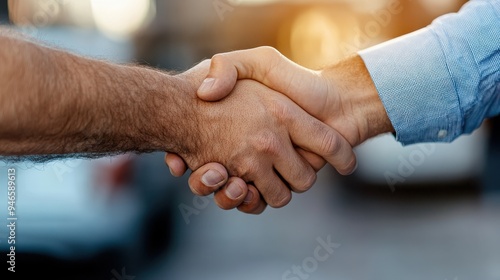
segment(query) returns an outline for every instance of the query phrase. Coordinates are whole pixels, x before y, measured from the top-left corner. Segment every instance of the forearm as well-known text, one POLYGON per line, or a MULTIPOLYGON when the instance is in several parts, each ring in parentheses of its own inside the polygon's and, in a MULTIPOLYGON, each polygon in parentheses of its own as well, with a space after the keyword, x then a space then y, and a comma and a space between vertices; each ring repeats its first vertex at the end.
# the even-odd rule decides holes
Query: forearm
POLYGON ((117 153, 133 151, 139 152, 163 150, 180 152, 184 136, 181 132, 182 120, 190 114, 185 113, 190 97, 184 94, 178 79, 150 69, 112 64, 80 57, 45 47, 3 33, 0 37, 0 85, 0 154, 8 156, 62 154, 86 154, 117 153))

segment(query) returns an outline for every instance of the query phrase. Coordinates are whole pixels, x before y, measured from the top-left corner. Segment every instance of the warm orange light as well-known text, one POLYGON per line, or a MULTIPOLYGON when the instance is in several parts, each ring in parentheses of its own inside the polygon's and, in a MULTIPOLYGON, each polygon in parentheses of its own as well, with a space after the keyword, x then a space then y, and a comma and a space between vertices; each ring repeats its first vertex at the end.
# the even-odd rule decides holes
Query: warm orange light
POLYGON ((154 15, 155 9, 153 1, 149 0, 91 0, 91 7, 97 28, 107 35, 114 37, 126 37, 137 31, 151 20, 154 15))
POLYGON ((341 58, 342 54, 337 46, 341 39, 339 29, 337 25, 329 14, 325 14, 322 10, 314 8, 302 14, 295 19, 291 27, 290 45, 291 55, 292 59, 298 63, 307 67, 313 68, 317 68, 331 62, 341 58))

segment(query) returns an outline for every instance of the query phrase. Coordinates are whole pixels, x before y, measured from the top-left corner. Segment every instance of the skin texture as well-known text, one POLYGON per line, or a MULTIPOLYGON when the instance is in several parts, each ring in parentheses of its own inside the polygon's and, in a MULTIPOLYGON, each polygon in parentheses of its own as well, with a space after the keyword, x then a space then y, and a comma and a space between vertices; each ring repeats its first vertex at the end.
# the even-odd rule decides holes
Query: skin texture
POLYGON ((167 132, 159 122, 150 122, 149 119, 162 119, 168 116, 180 118, 184 114, 182 103, 188 104, 186 100, 180 100, 173 97, 181 92, 177 78, 150 69, 112 64, 103 61, 91 60, 40 45, 7 30, 0 30, 0 83, 0 155, 13 157, 26 155, 44 157, 73 154, 81 154, 94 155, 132 151, 143 152, 154 150, 187 150, 195 148, 181 144, 182 132, 179 127, 171 126, 167 132), (167 114, 162 109, 164 104, 170 104, 171 108, 167 114), (173 140, 164 144, 164 137, 173 140))
MULTIPOLYGON (((197 125, 202 128, 200 132, 208 134, 206 143, 210 143, 205 151, 210 151, 209 155, 204 156, 202 151, 193 155, 181 156, 188 162, 194 162, 190 156, 203 157, 197 166, 208 162, 219 162, 226 166, 229 175, 240 178, 244 181, 229 179, 230 183, 238 184, 242 189, 247 184, 256 186, 265 202, 272 207, 281 207, 289 203, 291 196, 290 190, 297 192, 304 192, 314 184, 316 177, 314 168, 294 149, 294 145, 300 146, 303 150, 310 151, 323 156, 327 161, 347 172, 355 167, 355 157, 349 143, 334 130, 311 116, 285 96, 253 80, 241 80, 226 99, 216 102, 199 102, 197 125)), ((200 85, 202 79, 207 75, 206 71, 192 70, 183 75, 198 77, 199 82, 194 84, 200 85)), ((191 189, 196 190, 195 181, 190 181, 191 189)), ((304 151, 305 159, 314 157, 304 151)), ((236 197, 243 200, 245 195, 240 195, 236 197)))
MULTIPOLYGON (((219 102, 204 102, 195 95, 208 71, 210 62, 206 61, 184 73, 174 76, 152 69, 134 66, 118 65, 77 56, 32 42, 3 29, 0 33, 0 113, 0 153, 6 160, 27 159, 42 161, 63 156, 95 157, 121 153, 163 151, 177 154, 185 160, 171 165, 171 169, 189 168, 203 173, 203 165, 210 162, 220 163, 228 170, 216 169, 209 178, 223 179, 213 185, 217 188, 234 185, 240 188, 240 192, 226 191, 230 200, 244 200, 250 196, 259 202, 241 207, 246 211, 261 212, 267 204, 273 207, 282 207, 291 200, 291 191, 303 192, 309 189, 316 180, 317 154, 343 172, 349 172, 356 164, 354 154, 348 141, 333 129, 310 115, 287 97, 253 80, 242 80, 229 90, 230 95, 219 102)), ((201 190, 198 180, 191 180, 191 190, 205 195, 206 190, 201 190)), ((218 194, 218 204, 224 208, 226 198, 218 194)))
MULTIPOLYGON (((236 83, 237 79, 254 79, 286 95, 309 113, 338 131, 347 139, 353 148, 370 138, 383 133, 394 131, 371 78, 360 56, 354 56, 318 71, 313 71, 300 66, 292 62, 272 48, 264 47, 255 49, 239 51, 217 55, 212 58, 210 72, 198 92, 199 98, 209 101, 217 101, 225 98, 236 83)), ((258 197, 253 196, 242 202, 238 199, 231 199, 227 190, 228 186, 221 182, 222 190, 218 186, 210 187, 203 183, 203 175, 207 170, 214 169, 223 170, 223 166, 217 163, 209 163, 200 170, 196 170, 191 174, 190 181, 195 193, 206 195, 215 192, 215 202, 224 209, 231 209, 237 207, 241 211, 252 214, 259 214, 259 211, 248 211, 252 206, 261 204, 258 197)), ((172 174, 179 176, 186 172, 186 166, 182 164, 182 158, 169 154, 165 161, 172 169, 172 174)), ((321 161, 310 158, 316 162, 316 166, 321 166, 321 161)))

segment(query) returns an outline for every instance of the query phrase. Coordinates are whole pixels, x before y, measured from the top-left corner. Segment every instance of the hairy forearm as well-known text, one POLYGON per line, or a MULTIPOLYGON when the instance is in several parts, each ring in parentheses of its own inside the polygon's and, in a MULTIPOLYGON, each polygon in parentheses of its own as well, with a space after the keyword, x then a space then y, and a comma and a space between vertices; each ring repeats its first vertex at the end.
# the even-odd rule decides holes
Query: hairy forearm
POLYGON ((159 150, 180 152, 189 148, 183 146, 185 135, 182 131, 185 118, 190 116, 188 108, 191 97, 185 94, 179 79, 154 70, 131 66, 117 65, 101 61, 92 60, 42 46, 8 34, 0 33, 0 99, 0 154, 5 156, 86 154, 90 155, 129 152, 143 152, 159 150))

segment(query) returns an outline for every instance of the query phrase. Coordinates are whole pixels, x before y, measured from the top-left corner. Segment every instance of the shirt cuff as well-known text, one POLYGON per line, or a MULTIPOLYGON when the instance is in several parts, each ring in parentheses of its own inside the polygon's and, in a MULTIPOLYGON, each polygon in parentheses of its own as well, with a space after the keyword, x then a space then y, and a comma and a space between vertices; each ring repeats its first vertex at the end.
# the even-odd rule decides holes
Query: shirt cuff
POLYGON ((427 142, 450 142, 462 134, 462 115, 458 98, 452 78, 447 68, 446 59, 436 35, 428 27, 423 29, 359 52, 359 54, 364 61, 393 126, 396 132, 396 139, 404 145, 427 142))

